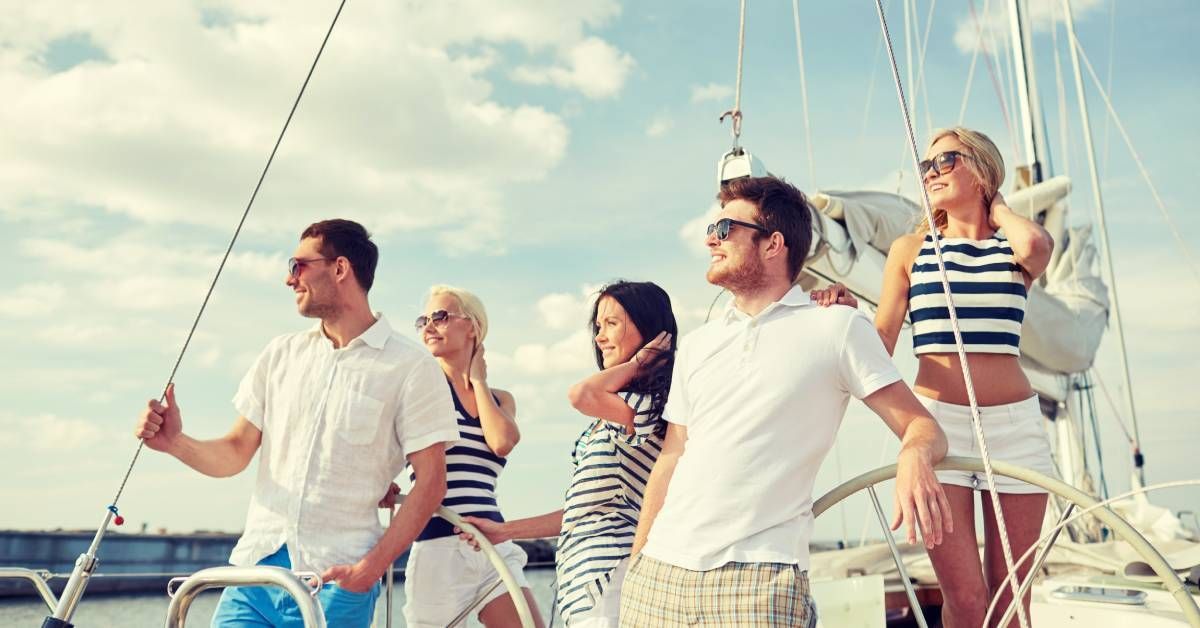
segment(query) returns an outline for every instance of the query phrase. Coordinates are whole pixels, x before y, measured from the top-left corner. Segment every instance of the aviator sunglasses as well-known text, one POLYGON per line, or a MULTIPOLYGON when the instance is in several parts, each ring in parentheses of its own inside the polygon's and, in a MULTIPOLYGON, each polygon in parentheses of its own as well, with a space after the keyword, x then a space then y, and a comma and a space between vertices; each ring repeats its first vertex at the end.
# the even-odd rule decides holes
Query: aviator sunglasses
POLYGON ((470 317, 462 314, 452 313, 445 310, 437 310, 427 315, 421 315, 416 318, 414 322, 414 326, 417 330, 421 330, 431 322, 439 326, 444 326, 450 318, 461 318, 466 319, 470 317))
POLYGON ((722 218, 715 223, 707 225, 706 235, 712 235, 715 233, 718 240, 723 241, 728 238, 732 225, 736 225, 752 229, 769 234, 769 230, 760 225, 728 218, 722 218))
POLYGON ((307 264, 313 263, 319 261, 332 261, 338 258, 321 257, 305 259, 292 257, 288 259, 288 275, 293 278, 298 278, 299 274, 307 264))
POLYGON ((939 175, 944 175, 948 174, 954 170, 959 159, 968 159, 972 156, 956 151, 946 151, 935 156, 931 159, 923 160, 919 162, 919 175, 923 178, 932 169, 939 175))

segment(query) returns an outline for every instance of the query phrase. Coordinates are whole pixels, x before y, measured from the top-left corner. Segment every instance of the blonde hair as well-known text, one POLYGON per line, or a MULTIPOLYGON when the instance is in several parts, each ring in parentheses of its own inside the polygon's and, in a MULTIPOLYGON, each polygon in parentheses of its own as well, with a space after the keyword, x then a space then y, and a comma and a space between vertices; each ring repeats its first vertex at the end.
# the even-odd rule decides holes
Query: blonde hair
POLYGON ((463 313, 472 323, 476 336, 476 345, 482 344, 487 334, 488 328, 488 321, 486 311, 482 302, 476 295, 466 290, 452 286, 439 284, 430 287, 426 301, 436 296, 449 295, 455 299, 463 313))
MULTIPOLYGON (((987 207, 1005 179, 1005 171, 1003 157, 993 141, 984 133, 962 127, 955 127, 936 131, 929 143, 930 147, 944 137, 954 136, 962 143, 965 149, 963 153, 969 157, 962 162, 975 177, 980 190, 984 206, 987 207)), ((947 212, 943 209, 933 208, 935 223, 940 231, 947 223, 947 212)), ((929 229, 928 222, 922 212, 915 226, 915 233, 921 234, 927 233, 929 229)))

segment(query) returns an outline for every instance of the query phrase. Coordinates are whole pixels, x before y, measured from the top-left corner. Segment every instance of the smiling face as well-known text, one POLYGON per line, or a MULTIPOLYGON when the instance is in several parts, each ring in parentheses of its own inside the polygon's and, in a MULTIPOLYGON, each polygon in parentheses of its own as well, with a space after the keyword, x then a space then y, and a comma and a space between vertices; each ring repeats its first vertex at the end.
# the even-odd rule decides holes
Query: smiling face
POLYGON ((945 135, 932 144, 925 155, 925 159, 934 159, 937 155, 950 151, 961 153, 958 157, 953 170, 944 174, 939 174, 932 168, 923 174, 923 182, 928 194, 931 205, 935 208, 951 211, 962 208, 976 209, 982 206, 983 191, 978 178, 969 164, 974 157, 971 150, 954 135, 945 135))
POLYGON ((630 319, 627 313, 617 300, 609 296, 604 296, 598 301, 594 323, 595 334, 594 341, 601 354, 604 369, 627 362, 645 343, 640 332, 630 319))
POLYGON ((337 312, 340 302, 334 277, 336 260, 323 259, 320 238, 305 238, 300 241, 292 257, 298 260, 304 260, 298 266, 296 276, 288 275, 284 282, 294 291, 298 312, 303 316, 313 318, 324 318, 337 312))
MULTIPOLYGON (((721 241, 715 232, 707 236, 706 243, 710 252, 710 265, 705 276, 709 283, 729 289, 733 292, 748 291, 761 284, 764 279, 764 264, 760 254, 760 245, 762 241, 755 238, 759 232, 751 228, 733 224, 726 239, 721 241)), ((728 218, 761 225, 757 209, 753 203, 742 199, 736 199, 726 203, 714 220, 728 218)))
POLYGON ((464 352, 469 355, 474 351, 476 334, 472 321, 466 317, 460 303, 453 295, 443 293, 432 296, 427 303, 423 313, 427 316, 439 310, 445 310, 450 316, 439 322, 430 321, 419 331, 426 348, 436 357, 444 357, 464 352))

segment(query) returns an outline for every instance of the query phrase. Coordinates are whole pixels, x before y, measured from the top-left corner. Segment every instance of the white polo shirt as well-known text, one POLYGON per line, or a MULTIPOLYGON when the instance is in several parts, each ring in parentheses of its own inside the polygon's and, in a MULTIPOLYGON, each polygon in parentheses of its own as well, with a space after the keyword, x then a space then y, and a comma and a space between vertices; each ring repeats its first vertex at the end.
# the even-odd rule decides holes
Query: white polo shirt
POLYGON ((459 437, 453 406, 443 372, 424 348, 396 334, 380 313, 377 322, 341 349, 335 349, 318 324, 309 331, 281 336, 271 341, 245 376, 233 401, 238 412, 263 432, 256 481, 243 534, 229 558, 233 565, 252 565, 287 544, 293 569, 321 572, 336 564, 354 564, 373 547, 383 533, 376 507, 390 483, 405 467, 406 455, 441 442, 453 442, 459 437))
POLYGON ((680 344, 665 412, 666 420, 686 427, 688 438, 643 551, 650 557, 688 570, 705 571, 733 562, 789 563, 808 568, 808 546, 813 527, 812 490, 819 466, 831 448, 850 396, 860 399, 901 378, 870 320, 857 310, 842 306, 824 308, 813 304, 804 290, 795 286, 783 297, 753 318, 730 306, 721 317, 688 334, 680 344))

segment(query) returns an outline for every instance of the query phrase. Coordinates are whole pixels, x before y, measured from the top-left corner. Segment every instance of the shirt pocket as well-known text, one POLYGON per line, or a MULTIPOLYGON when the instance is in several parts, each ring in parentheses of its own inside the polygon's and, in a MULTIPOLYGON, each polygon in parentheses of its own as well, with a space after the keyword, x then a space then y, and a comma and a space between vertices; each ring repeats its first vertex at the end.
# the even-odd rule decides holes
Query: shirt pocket
POLYGON ((344 391, 331 407, 333 414, 331 424, 339 437, 352 445, 365 445, 374 441, 379 430, 380 420, 385 403, 358 390, 349 389, 344 391))

